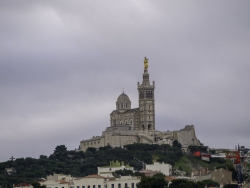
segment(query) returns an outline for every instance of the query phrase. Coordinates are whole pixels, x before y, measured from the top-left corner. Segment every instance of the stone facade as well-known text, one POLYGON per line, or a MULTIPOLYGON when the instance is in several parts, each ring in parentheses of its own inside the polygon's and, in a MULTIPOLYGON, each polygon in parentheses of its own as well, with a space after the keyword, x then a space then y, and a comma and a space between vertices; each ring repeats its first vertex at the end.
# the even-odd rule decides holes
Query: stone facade
POLYGON ((110 115, 110 126, 103 131, 101 136, 94 136, 90 139, 86 140, 81 140, 79 149, 85 151, 89 147, 93 147, 97 148, 107 146, 109 145, 113 147, 123 147, 124 145, 136 143, 163 144, 167 144, 171 145, 174 140, 178 140, 182 145, 183 147, 187 147, 189 145, 201 145, 200 141, 196 138, 194 126, 192 125, 187 125, 185 128, 178 131, 169 131, 165 132, 155 130, 155 97, 154 99, 155 82, 152 84, 150 83, 148 69, 144 68, 143 79, 141 85, 138 81, 137 87, 138 91, 138 95, 139 107, 137 108, 131 109, 131 102, 128 96, 124 92, 117 98, 116 105, 116 110, 113 110, 110 115))

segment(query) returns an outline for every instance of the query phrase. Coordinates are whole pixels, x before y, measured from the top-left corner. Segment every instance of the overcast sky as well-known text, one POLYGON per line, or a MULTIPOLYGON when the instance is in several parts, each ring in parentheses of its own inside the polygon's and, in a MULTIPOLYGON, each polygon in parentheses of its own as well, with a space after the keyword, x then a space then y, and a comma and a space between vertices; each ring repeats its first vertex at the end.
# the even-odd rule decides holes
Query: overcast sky
POLYGON ((155 81, 156 129, 164 131, 182 129, 186 125, 194 125, 198 139, 205 145, 215 148, 233 148, 239 144, 250 148, 250 1, 246 0, 237 1, 223 0, 197 1, 176 0, 172 1, 160 0, 132 0, 66 1, 62 0, 52 1, 11 1, 0 1, 0 151, 0 161, 7 161, 12 155, 16 158, 25 157, 36 157, 52 154, 56 146, 65 144, 68 149, 78 148, 81 140, 90 138, 101 134, 109 124, 109 115, 115 108, 115 103, 124 88, 132 103, 132 108, 138 107, 137 82, 142 82, 143 66, 143 60, 145 56, 149 59, 150 82, 155 81))

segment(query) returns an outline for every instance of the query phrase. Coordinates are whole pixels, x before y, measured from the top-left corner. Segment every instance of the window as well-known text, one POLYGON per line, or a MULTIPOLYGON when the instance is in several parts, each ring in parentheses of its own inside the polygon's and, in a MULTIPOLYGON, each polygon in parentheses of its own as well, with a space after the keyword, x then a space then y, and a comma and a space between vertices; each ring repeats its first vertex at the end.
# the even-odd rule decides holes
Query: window
POLYGON ((77 188, 80 188, 80 186, 77 186, 77 188))
POLYGON ((127 107, 127 102, 126 104, 126 109, 127 107))
POLYGON ((98 141, 98 145, 100 142, 101 141, 98 141))
POLYGON ((146 98, 153 98, 153 91, 146 91, 146 98))
POLYGON ((94 184, 93 187, 94 188, 96 188, 94 184))
POLYGON ((149 104, 149 108, 150 110, 150 106, 149 104))
POLYGON ((85 186, 82 186, 82 188, 85 188, 85 186))
POLYGON ((125 188, 127 188, 128 187, 126 182, 125 184, 125 188))
POLYGON ((98 188, 101 188, 101 185, 98 185, 98 188))
POLYGON ((114 188, 114 184, 111 184, 111 188, 114 188))
POLYGON ((89 188, 90 188, 89 184, 88 187, 89 188))
POLYGON ((140 91, 139 98, 139 99, 143 99, 144 97, 144 91, 140 91))
POLYGON ((131 183, 131 188, 134 188, 134 183, 131 183))
POLYGON ((121 188, 121 184, 119 182, 118 187, 119 188, 121 188))

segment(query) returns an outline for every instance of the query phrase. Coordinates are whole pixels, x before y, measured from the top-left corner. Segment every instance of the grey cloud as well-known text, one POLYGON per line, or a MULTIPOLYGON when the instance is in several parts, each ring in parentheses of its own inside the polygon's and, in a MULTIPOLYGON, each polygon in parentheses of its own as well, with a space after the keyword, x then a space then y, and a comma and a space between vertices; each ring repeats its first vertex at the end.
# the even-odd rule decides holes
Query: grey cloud
POLYGON ((83 1, 70 2, 66 1, 42 1, 38 2, 30 1, 5 1, 0 4, 0 89, 1 93, 0 106, 0 143, 2 150, 1 161, 7 160, 10 156, 23 157, 33 156, 37 157, 41 154, 50 154, 57 145, 64 144, 70 149, 74 149, 78 147, 80 140, 89 138, 93 135, 100 135, 102 130, 109 126, 109 115, 114 108, 116 100, 123 87, 130 98, 134 107, 138 107, 137 90, 137 82, 142 80, 144 55, 149 58, 149 71, 151 81, 156 81, 156 128, 160 130, 171 130, 180 129, 189 124, 195 125, 197 137, 206 145, 213 147, 221 147, 232 148, 239 143, 250 147, 248 138, 250 118, 249 117, 250 96, 249 81, 250 61, 249 48, 250 41, 249 8, 249 1, 211 1, 207 2, 195 1, 97 1, 93 2, 83 1))

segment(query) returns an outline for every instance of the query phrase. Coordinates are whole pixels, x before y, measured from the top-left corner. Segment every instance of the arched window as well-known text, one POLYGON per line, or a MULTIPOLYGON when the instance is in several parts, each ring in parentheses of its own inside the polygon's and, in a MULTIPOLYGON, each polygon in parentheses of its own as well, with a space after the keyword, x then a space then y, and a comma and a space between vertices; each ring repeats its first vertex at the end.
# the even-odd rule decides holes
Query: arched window
POLYGON ((148 128, 149 131, 150 129, 151 131, 152 127, 149 123, 148 128))

